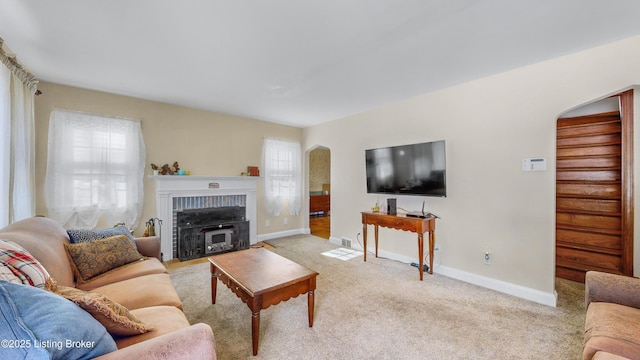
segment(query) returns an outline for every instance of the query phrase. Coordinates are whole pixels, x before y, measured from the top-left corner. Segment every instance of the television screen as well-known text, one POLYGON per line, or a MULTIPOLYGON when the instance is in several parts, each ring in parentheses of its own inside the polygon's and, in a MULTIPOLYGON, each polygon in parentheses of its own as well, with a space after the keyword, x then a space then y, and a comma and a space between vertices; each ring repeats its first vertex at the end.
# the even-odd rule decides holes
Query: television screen
POLYGON ((414 195, 446 197, 446 171, 445 140, 438 141, 365 150, 366 163, 367 193, 414 195))

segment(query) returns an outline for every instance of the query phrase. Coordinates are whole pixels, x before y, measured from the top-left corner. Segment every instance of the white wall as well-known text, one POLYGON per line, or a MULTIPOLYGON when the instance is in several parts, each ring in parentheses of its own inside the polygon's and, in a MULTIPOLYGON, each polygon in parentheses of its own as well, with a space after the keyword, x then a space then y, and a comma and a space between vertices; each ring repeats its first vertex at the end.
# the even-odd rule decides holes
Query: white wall
MULTIPOLYGON (((355 239, 362 230, 360 212, 371 208, 377 200, 385 202, 386 196, 366 195, 364 149, 446 139, 448 198, 433 198, 398 196, 398 206, 410 210, 419 210, 423 200, 427 201, 426 209, 441 216, 436 225, 437 242, 441 249, 435 257, 435 271, 546 304, 555 305, 554 277, 555 268, 555 129, 557 117, 568 110, 640 83, 640 36, 529 66, 417 97, 381 108, 305 129, 304 142, 307 150, 318 144, 331 148, 332 180, 332 238, 348 237, 355 239), (521 160, 528 157, 543 157, 547 159, 547 172, 521 172, 521 160), (484 265, 483 255, 488 249, 492 254, 492 265, 484 265)), ((417 259, 416 234, 380 229, 380 249, 388 255, 402 260, 417 259)))

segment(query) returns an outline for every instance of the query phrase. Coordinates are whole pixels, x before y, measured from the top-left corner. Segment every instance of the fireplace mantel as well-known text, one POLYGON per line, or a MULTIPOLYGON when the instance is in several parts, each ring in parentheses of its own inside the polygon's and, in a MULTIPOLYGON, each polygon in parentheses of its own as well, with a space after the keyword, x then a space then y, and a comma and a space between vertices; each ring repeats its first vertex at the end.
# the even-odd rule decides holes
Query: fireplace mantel
POLYGON ((254 245, 257 241, 257 213, 256 194, 258 177, 244 176, 208 176, 153 175, 148 176, 156 181, 156 199, 157 217, 163 221, 160 227, 161 249, 164 261, 172 259, 173 255, 174 236, 173 231, 174 226, 173 209, 173 199, 183 197, 211 196, 246 195, 246 216, 250 223, 250 244, 254 245))

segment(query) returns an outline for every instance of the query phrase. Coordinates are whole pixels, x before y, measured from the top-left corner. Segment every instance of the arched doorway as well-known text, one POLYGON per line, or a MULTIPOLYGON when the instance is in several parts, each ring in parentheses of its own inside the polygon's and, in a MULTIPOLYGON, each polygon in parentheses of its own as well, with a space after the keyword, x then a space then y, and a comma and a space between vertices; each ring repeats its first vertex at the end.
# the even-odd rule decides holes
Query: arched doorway
POLYGON ((313 148, 309 153, 309 182, 308 186, 309 190, 309 225, 311 234, 322 238, 329 239, 330 235, 331 191, 331 152, 329 148, 321 146, 313 148))
POLYGON ((586 271, 593 270, 633 276, 633 92, 630 90, 582 107, 560 117, 557 122, 556 151, 556 277, 583 282, 586 271))

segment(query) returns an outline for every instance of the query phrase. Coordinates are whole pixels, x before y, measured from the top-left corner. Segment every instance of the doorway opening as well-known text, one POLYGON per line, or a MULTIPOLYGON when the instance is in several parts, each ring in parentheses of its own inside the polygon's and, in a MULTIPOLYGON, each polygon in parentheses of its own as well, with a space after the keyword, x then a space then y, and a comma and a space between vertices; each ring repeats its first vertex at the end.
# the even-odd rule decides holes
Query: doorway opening
POLYGON ((592 270, 633 276, 633 92, 630 90, 584 106, 560 117, 557 122, 556 151, 556 277, 583 282, 587 271, 592 270))
POLYGON ((322 146, 317 146, 309 152, 309 217, 309 225, 311 234, 326 239, 330 238, 331 193, 331 152, 329 148, 322 146))

